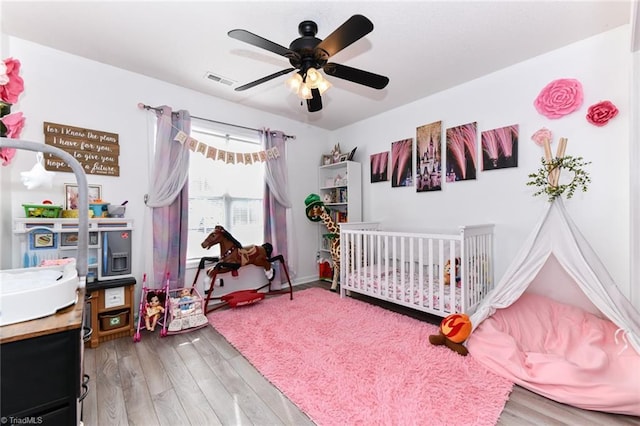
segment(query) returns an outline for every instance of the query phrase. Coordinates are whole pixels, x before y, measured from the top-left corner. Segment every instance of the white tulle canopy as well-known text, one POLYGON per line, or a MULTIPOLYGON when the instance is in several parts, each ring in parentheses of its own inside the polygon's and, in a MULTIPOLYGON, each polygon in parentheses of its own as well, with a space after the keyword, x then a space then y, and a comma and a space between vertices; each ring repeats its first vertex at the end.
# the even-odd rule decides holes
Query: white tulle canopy
POLYGON ((546 296, 566 304, 573 305, 612 321, 623 334, 622 338, 640 353, 640 314, 621 292, 600 259, 568 215, 560 196, 553 201, 532 232, 498 284, 479 306, 471 318, 474 329, 478 327, 482 321, 493 314, 497 309, 506 308, 515 302, 526 290, 546 296))

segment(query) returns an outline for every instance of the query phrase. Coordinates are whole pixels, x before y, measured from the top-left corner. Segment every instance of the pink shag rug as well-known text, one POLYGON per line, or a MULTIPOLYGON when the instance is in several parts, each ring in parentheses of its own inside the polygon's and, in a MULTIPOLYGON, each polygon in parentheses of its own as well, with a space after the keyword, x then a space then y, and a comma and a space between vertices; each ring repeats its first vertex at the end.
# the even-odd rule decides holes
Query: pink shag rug
POLYGON ((294 293, 293 301, 286 296, 268 298, 255 305, 215 312, 208 315, 209 322, 271 382, 318 425, 495 425, 513 387, 513 383, 489 371, 470 356, 463 357, 443 346, 432 346, 427 337, 438 332, 436 326, 351 298, 340 299, 339 295, 320 288, 313 288, 294 293))

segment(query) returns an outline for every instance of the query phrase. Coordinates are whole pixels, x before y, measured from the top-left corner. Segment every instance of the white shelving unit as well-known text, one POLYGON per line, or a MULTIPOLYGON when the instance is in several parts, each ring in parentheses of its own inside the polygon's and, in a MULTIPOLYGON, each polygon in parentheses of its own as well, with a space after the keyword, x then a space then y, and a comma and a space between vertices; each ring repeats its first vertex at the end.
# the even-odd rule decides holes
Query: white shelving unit
MULTIPOLYGON (((325 205, 330 211, 331 216, 336 223, 349 222, 362 222, 362 179, 361 164, 353 161, 344 161, 319 167, 319 190, 318 194, 325 205)), ((327 236, 328 231, 323 222, 319 222, 320 246, 318 250, 320 263, 326 259, 331 264, 330 251, 329 253, 330 240, 327 236)), ((326 279, 330 281, 329 277, 320 276, 321 279, 326 279)))

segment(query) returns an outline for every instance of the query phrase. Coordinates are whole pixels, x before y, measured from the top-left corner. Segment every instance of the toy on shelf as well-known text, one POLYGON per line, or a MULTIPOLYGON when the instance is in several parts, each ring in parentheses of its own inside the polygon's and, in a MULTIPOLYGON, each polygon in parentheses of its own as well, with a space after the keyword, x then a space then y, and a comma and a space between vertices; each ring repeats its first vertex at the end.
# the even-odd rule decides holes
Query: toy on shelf
POLYGON ((333 163, 338 163, 341 155, 340 148, 339 144, 336 144, 333 148, 330 155, 333 163))

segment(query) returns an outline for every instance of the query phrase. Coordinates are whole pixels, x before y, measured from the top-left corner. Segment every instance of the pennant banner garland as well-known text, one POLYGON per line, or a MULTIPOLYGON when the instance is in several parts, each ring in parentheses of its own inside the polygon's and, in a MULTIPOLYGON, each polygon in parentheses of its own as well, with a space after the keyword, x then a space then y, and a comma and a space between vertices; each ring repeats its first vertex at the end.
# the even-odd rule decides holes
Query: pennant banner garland
POLYGON ((191 137, 182 131, 179 131, 175 137, 174 140, 182 144, 186 143, 190 150, 201 154, 208 158, 215 160, 223 161, 228 164, 243 164, 248 165, 259 162, 271 161, 279 158, 280 154, 277 147, 261 151, 249 153, 239 153, 226 151, 210 146, 191 137))

